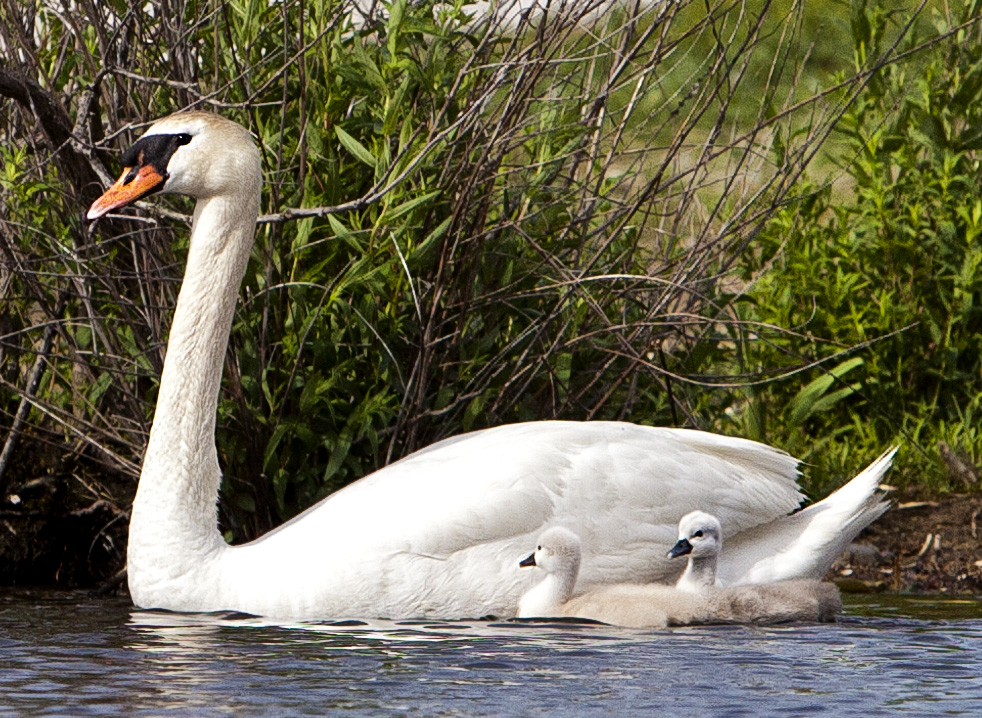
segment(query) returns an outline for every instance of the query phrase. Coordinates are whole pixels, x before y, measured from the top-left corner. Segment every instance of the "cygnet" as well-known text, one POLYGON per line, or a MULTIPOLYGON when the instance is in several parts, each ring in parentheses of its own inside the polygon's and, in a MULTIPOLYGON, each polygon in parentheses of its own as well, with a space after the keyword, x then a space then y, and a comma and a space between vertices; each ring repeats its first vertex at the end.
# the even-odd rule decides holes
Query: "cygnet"
POLYGON ((685 515, 679 522, 679 539, 667 554, 671 558, 687 555, 689 559, 685 570, 675 585, 678 590, 708 599, 710 612, 717 618, 714 622, 763 624, 795 621, 832 621, 842 608, 841 599, 837 589, 833 584, 811 579, 796 579, 763 584, 734 586, 726 588, 717 588, 716 566, 722 547, 722 528, 717 518, 704 512, 695 511, 685 515))
POLYGON ((683 516, 679 523, 678 540, 668 553, 669 559, 685 555, 689 557, 687 567, 676 583, 677 589, 693 593, 703 593, 716 586, 716 574, 718 558, 722 548, 722 527, 717 518, 704 512, 695 511, 683 516))
POLYGON ((704 623, 708 617, 708 601, 702 596, 685 593, 670 586, 658 584, 618 584, 602 586, 581 595, 573 596, 581 559, 581 546, 579 536, 562 527, 552 527, 540 536, 535 552, 520 562, 521 567, 537 566, 547 573, 542 581, 523 595, 519 602, 517 618, 544 617, 574 617, 627 627, 649 627, 653 628, 694 623, 704 623))

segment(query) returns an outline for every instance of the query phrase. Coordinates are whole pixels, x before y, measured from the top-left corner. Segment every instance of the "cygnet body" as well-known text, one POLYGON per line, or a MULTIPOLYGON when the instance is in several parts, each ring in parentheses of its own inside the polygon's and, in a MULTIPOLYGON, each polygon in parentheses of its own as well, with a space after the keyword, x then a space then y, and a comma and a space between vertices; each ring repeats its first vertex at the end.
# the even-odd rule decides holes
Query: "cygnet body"
POLYGON ((708 601, 708 610, 712 623, 727 623, 765 625, 794 622, 834 622, 843 608, 838 590, 834 584, 811 579, 794 579, 767 584, 738 586, 713 590, 702 597, 708 601))

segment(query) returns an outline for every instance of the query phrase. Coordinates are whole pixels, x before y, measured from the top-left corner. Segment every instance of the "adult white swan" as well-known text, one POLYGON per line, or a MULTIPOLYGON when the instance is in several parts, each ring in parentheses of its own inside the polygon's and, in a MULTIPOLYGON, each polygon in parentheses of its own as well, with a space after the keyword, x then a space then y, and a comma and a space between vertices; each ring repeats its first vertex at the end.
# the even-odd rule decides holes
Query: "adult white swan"
MULTIPOLYGON (((214 440, 217 397, 234 306, 251 247, 260 201, 261 175, 259 154, 248 132, 235 123, 207 113, 191 112, 160 119, 123 155, 123 175, 87 212, 91 221, 153 192, 181 193, 197 200, 185 275, 172 324, 153 426, 131 515, 127 564, 130 592, 137 606, 187 611, 237 610, 261 615, 298 618, 511 616, 531 579, 514 571, 515 559, 550 523, 568 526, 591 547, 581 581, 586 588, 596 583, 669 579, 677 569, 665 557, 680 516, 699 507, 714 512, 737 545, 743 532, 758 527, 755 541, 769 551, 768 536, 782 534, 774 548, 788 544, 783 531, 808 536, 809 521, 783 517, 802 500, 795 483, 797 461, 778 450, 748 441, 693 431, 651 428, 622 423, 539 422, 503 426, 439 442, 348 486, 276 530, 245 546, 229 547, 218 532, 215 507, 221 476, 214 440)), ((824 526, 820 538, 844 544, 882 509, 870 509, 876 481, 865 481, 848 504, 831 497, 839 524, 824 526)), ((779 560, 769 579, 821 575, 827 566, 819 560, 783 565, 779 560)), ((755 565, 723 561, 720 569, 740 578, 755 565)), ((887 459, 876 465, 874 480, 889 466, 887 459)))

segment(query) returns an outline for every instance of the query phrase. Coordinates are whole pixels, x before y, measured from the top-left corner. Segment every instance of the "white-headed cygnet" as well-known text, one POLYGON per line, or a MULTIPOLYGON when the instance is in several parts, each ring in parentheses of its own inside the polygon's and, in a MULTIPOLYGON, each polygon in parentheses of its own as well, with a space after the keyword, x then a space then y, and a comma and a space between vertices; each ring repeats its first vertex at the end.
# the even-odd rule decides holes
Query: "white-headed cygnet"
POLYGON ((678 530, 678 540, 668 553, 669 559, 685 555, 689 557, 686 568, 676 584, 677 589, 693 593, 703 593, 716 586, 717 561, 722 547, 722 527, 717 518, 701 511, 695 511, 686 515, 680 520, 678 530))
POLYGON ((722 547, 722 528, 717 518, 704 512, 696 511, 683 516, 679 524, 679 538, 667 555, 671 558, 687 555, 689 559, 685 570, 675 586, 679 590, 707 600, 710 613, 720 622, 735 623, 764 624, 798 621, 833 621, 842 608, 841 599, 837 589, 833 584, 811 579, 798 579, 751 585, 741 585, 724 588, 717 587, 716 566, 722 547))

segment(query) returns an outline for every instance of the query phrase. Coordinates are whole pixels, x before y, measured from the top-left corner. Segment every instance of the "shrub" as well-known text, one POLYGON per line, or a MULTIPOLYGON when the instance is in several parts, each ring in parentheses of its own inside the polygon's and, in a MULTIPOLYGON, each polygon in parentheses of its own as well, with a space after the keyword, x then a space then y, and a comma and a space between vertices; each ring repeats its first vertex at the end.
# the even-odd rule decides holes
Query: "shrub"
MULTIPOLYGON (((794 330, 770 343, 747 343, 744 358, 750 367, 798 366, 801 361, 820 365, 783 382, 755 388, 736 415, 753 435, 797 450, 816 467, 812 474, 827 479, 858 463, 857 453, 871 459, 888 443, 910 444, 892 481, 938 489, 965 488, 959 481, 952 485, 937 452, 941 441, 982 459, 982 439, 975 427, 982 410, 982 249, 979 245, 982 218, 978 150, 982 148, 982 43, 978 0, 967 0, 949 14, 933 13, 932 23, 903 40, 906 51, 940 38, 948 39, 877 72, 837 125, 841 143, 835 160, 845 177, 821 185, 805 181, 795 191, 798 198, 767 226, 753 252, 742 255, 743 277, 752 284, 741 302, 741 317, 794 330), (799 386, 818 373, 825 393, 812 412, 799 413, 799 386)), ((880 52, 894 17, 872 2, 853 4, 852 33, 857 67, 880 52)))

